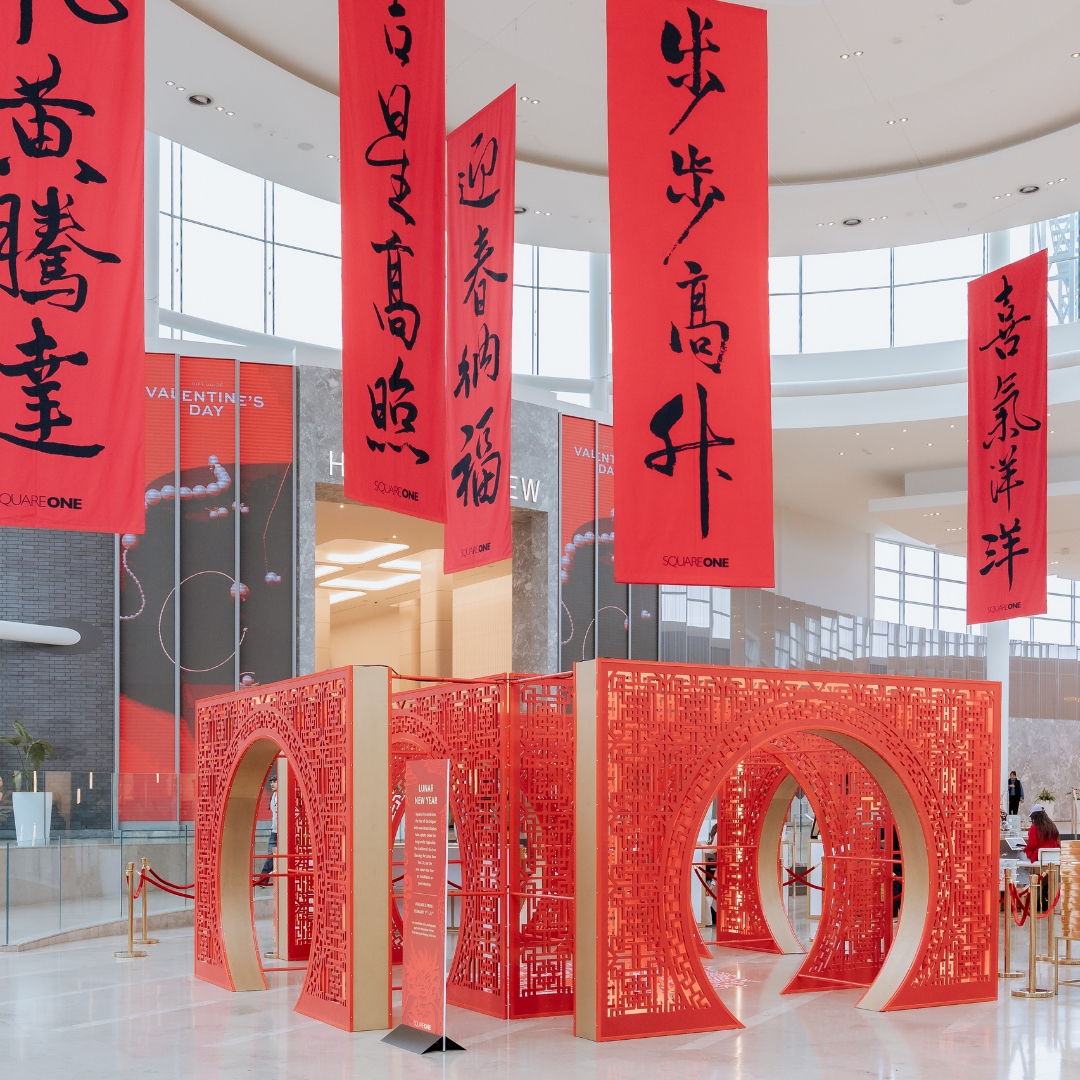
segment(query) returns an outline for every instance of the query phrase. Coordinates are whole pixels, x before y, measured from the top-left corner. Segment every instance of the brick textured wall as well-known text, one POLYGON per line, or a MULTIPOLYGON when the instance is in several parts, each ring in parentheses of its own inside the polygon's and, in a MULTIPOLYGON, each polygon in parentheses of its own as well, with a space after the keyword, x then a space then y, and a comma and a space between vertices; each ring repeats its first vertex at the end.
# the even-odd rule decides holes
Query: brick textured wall
MULTIPOLYGON (((57 656, 25 643, 0 641, 0 730, 9 735, 12 717, 24 721, 33 735, 53 743, 60 760, 46 764, 46 769, 111 772, 114 766, 113 645, 113 535, 36 529, 0 528, 0 619, 36 623, 65 618, 84 621, 102 630, 105 640, 90 653, 57 656)), ((17 761, 13 750, 0 744, 0 768, 7 777, 17 761)))

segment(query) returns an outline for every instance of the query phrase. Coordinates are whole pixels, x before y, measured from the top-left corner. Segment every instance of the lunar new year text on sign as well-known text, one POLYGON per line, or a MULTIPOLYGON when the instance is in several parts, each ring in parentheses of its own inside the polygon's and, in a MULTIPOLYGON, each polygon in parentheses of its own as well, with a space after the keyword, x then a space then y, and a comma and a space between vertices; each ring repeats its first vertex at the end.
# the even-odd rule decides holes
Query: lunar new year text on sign
POLYGON ((1046 613, 1047 526, 1046 521, 1047 473, 1047 252, 1043 250, 968 283, 968 407, 967 622, 973 624, 1046 613))
POLYGON ((363 503, 437 521, 444 520, 443 442, 444 438, 444 140, 444 0, 341 0, 339 11, 341 90, 341 153, 344 447, 351 464, 344 481, 346 494, 363 503))
POLYGON ((0 525, 126 533, 143 531, 143 262, 143 0, 11 0, 0 7, 0 478, 0 525))
POLYGON ((615 448, 620 465, 614 490, 620 540, 615 557, 616 581, 771 587, 773 583, 771 420, 768 296, 767 59, 765 11, 707 0, 611 0, 607 6, 609 143, 615 448))
POLYGON ((494 563, 512 556, 509 473, 511 421, 511 355, 513 284, 516 92, 513 86, 447 137, 448 240, 447 277, 447 417, 445 473, 448 486, 443 570, 448 573, 494 563))

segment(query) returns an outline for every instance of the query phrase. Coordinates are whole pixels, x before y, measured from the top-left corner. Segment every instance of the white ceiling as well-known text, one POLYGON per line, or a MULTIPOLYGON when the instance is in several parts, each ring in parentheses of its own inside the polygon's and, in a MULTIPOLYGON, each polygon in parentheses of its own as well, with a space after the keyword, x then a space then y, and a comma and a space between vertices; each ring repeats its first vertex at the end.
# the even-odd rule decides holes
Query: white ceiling
MULTIPOLYGON (((770 141, 774 254, 895 245, 1008 227, 1076 209, 1080 169, 1080 57, 1080 3, 1066 0, 755 0, 770 13, 770 141), (865 219, 858 229, 816 224, 852 216, 865 219), (1043 189, 1025 200, 1016 189, 1033 182, 1043 189), (1071 177, 1072 185, 1044 187, 1059 176, 1071 177)), ((190 145, 314 193, 336 192, 336 164, 318 152, 337 139, 337 0, 152 0, 148 7, 148 122, 165 136, 181 130, 190 145), (157 87, 178 75, 202 91, 243 97, 229 144, 184 98, 162 99, 157 87), (296 156, 300 141, 315 143, 317 150, 296 156), (184 20, 177 6, 198 18, 184 20)), ((447 0, 447 128, 453 128, 514 81, 540 105, 519 104, 518 160, 549 168, 552 186, 576 192, 576 220, 606 220, 606 188, 582 179, 606 174, 604 0, 447 0)), ((574 247, 573 212, 562 220, 519 222, 531 241, 574 247)), ((586 230, 575 246, 596 245, 596 230, 586 230)))

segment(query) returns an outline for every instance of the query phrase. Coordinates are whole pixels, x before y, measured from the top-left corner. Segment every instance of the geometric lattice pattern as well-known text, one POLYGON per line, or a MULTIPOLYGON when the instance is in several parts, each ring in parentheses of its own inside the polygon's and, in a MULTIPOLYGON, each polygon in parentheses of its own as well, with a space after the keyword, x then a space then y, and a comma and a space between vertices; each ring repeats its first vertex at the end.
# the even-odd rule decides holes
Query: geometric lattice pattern
POLYGON ((822 870, 822 907, 818 930, 808 956, 784 993, 871 985, 893 942, 893 820, 885 796, 867 769, 845 749, 818 735, 800 731, 769 742, 769 749, 797 779, 814 809, 824 851, 822 870))
POLYGON ((274 740, 289 759, 289 776, 296 779, 304 806, 309 808, 310 850, 314 865, 313 928, 309 962, 297 1010, 346 1029, 350 1027, 351 956, 345 920, 350 907, 350 885, 344 853, 351 849, 352 810, 347 788, 350 759, 350 673, 335 671, 301 678, 198 705, 198 797, 196 824, 195 974, 230 990, 234 988, 226 963, 219 916, 220 844, 226 801, 236 769, 246 750, 258 739, 274 740))
POLYGON ((607 946, 599 948, 597 1038, 610 1039, 738 1027, 709 984, 697 954, 695 921, 687 886, 698 826, 719 786, 741 759, 777 739, 805 731, 833 732, 857 740, 879 755, 901 779, 915 806, 928 846, 929 908, 912 963, 884 1008, 898 1009, 996 998, 997 909, 989 900, 997 885, 996 717, 993 690, 985 683, 666 665, 597 660, 597 754, 608 769, 597 812, 598 848, 606 854, 598 884, 597 926, 607 946))
MULTIPOLYGON (((450 759, 450 796, 461 860, 460 918, 457 945, 447 981, 447 1002, 501 1018, 563 1014, 573 1012, 573 804, 575 723, 572 676, 543 679, 506 677, 438 685, 392 695, 391 845, 404 809, 399 792, 405 761, 417 757, 450 759)), ((400 959, 400 927, 394 907, 394 962, 400 959)))
POLYGON ((279 853, 283 850, 290 857, 276 861, 277 872, 287 871, 289 876, 285 880, 288 920, 285 942, 286 946, 285 959, 292 961, 306 961, 310 954, 314 917, 314 867, 311 850, 311 835, 299 785, 286 768, 285 800, 283 804, 286 810, 285 829, 281 836, 285 844, 279 843, 279 853))

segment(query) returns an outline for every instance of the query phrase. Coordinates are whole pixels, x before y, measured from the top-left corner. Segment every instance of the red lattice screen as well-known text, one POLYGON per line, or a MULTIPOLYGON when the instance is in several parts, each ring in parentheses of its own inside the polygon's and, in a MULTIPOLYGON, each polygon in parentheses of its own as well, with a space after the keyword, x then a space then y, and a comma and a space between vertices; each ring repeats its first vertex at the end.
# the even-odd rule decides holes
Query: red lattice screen
POLYGON ((929 911, 904 913, 924 928, 920 937, 904 936, 912 961, 899 954, 889 977, 900 971, 882 1008, 895 1009, 996 999, 997 907, 989 901, 996 884, 998 716, 994 685, 982 683, 633 663, 597 660, 597 970, 595 1038, 612 1039, 739 1027, 708 983, 697 954, 689 880, 697 827, 713 794, 739 761, 773 740, 807 731, 829 733, 868 748, 895 774, 914 807, 928 849, 929 911))
POLYGON ((349 868, 341 855, 350 848, 352 811, 346 779, 351 763, 350 715, 351 669, 332 671, 200 703, 198 711, 198 798, 196 821, 195 975, 230 990, 234 988, 225 957, 220 916, 220 840, 226 800, 237 767, 247 749, 260 738, 275 741, 289 758, 289 772, 296 780, 307 806, 316 808, 311 817, 311 849, 315 867, 313 909, 316 914, 308 968, 296 1010, 348 1030, 351 1026, 351 954, 346 921, 351 908, 349 868))
MULTIPOLYGON (((566 1014, 573 1010, 573 845, 574 717, 572 676, 557 676, 544 679, 501 678, 440 685, 394 695, 391 728, 394 763, 393 790, 409 756, 447 757, 450 761, 451 800, 461 859, 460 921, 457 943, 447 982, 447 1002, 502 1018, 566 1014), (516 842, 512 842, 510 822, 516 822, 516 842)), ((391 809, 391 845, 403 812, 394 794, 391 809)), ((400 962, 400 922, 395 908, 395 962, 400 962)))
POLYGON ((285 829, 279 836, 278 850, 291 856, 286 860, 278 859, 275 865, 278 872, 289 871, 288 879, 275 879, 285 882, 286 895, 287 925, 285 940, 285 958, 290 961, 307 961, 310 954, 314 912, 314 897, 313 862, 311 856, 311 836, 300 787, 293 777, 291 771, 286 768, 284 785, 285 829))

